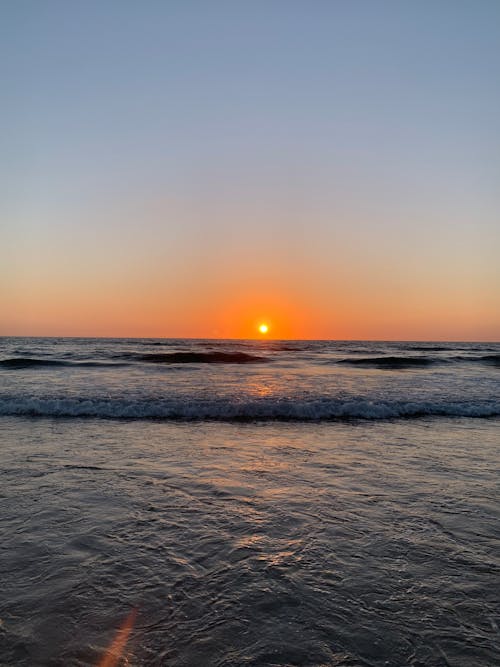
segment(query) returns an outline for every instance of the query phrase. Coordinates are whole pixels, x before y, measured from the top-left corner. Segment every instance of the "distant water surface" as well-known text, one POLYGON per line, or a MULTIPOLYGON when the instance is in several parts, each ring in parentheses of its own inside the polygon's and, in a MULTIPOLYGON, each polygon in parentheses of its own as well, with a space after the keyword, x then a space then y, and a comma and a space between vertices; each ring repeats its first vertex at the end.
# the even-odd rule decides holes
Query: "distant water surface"
POLYGON ((0 415, 195 420, 271 420, 312 421, 350 418, 367 419, 433 416, 497 417, 500 413, 500 344, 390 343, 311 341, 257 341, 98 339, 36 339, 2 338, 0 342, 0 415))
POLYGON ((117 665, 215 666, 416 666, 493 667, 500 664, 500 503, 500 344, 54 339, 0 338, 1 525, 0 562, 0 665, 97 666, 130 611, 136 610, 132 630, 117 665))

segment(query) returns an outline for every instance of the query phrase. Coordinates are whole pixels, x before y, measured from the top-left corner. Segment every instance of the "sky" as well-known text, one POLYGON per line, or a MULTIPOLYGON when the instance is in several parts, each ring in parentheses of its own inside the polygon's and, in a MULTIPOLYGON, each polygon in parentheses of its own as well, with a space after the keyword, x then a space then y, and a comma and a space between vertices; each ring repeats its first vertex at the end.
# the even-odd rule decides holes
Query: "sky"
POLYGON ((271 338, 421 340, 500 340, 500 3, 495 0, 393 0, 262 0, 244 1, 164 0, 0 0, 0 335, 206 337, 258 337, 258 324, 267 322, 271 338))

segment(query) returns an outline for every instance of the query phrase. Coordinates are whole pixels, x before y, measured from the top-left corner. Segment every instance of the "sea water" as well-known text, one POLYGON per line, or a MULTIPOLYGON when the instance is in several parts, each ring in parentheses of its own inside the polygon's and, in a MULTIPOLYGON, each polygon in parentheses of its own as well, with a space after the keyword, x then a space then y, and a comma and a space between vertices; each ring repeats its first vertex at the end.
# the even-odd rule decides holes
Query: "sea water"
POLYGON ((0 339, 0 524, 0 665, 98 666, 105 655, 116 657, 115 665, 321 666, 332 665, 492 667, 500 663, 500 505, 499 501, 500 399, 500 344, 285 341, 147 340, 5 338, 0 339), (132 611, 131 631, 119 647, 108 648, 132 611))

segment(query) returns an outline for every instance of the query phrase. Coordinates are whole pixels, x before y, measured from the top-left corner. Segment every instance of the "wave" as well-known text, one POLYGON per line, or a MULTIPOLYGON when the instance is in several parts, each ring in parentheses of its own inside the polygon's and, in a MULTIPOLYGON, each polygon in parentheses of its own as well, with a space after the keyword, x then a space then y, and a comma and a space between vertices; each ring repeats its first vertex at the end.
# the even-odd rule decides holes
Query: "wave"
MULTIPOLYGON (((203 352, 186 351, 184 352, 154 353, 125 353, 108 355, 109 361, 101 360, 80 360, 28 357, 13 357, 0 360, 0 369, 17 370, 36 368, 78 367, 83 368, 114 368, 129 366, 131 362, 141 362, 149 364, 234 364, 263 363, 271 361, 272 356, 263 356, 241 352, 221 352, 217 351, 203 352)), ((326 362, 365 368, 375 368, 383 370, 398 370, 426 368, 437 364, 466 363, 484 364, 500 369, 500 354, 483 354, 472 356, 465 355, 439 356, 420 355, 416 356, 383 356, 347 357, 342 359, 330 360, 326 362)), ((283 351, 304 351, 297 348, 284 346, 278 349, 269 349, 270 352, 283 351)))
POLYGON ((268 358, 240 352, 171 352, 173 353, 125 354, 111 356, 115 360, 129 361, 129 363, 120 363, 116 361, 105 362, 101 361, 75 361, 49 358, 45 359, 26 357, 17 357, 0 360, 0 368, 11 370, 50 367, 63 367, 110 368, 128 365, 132 361, 141 361, 146 363, 165 364, 226 363, 236 364, 266 362, 268 358))
POLYGON ((109 362, 85 361, 67 361, 52 359, 45 359, 21 357, 12 358, 0 360, 0 368, 8 369, 12 370, 42 367, 106 367, 106 368, 123 366, 124 364, 109 362))
POLYGON ((500 367, 500 354, 490 354, 488 355, 484 355, 480 357, 477 358, 477 361, 491 365, 495 366, 500 367))
POLYGON ((255 363, 268 361, 267 358, 240 352, 174 352, 170 353, 154 353, 133 355, 133 359, 149 363, 181 364, 182 363, 230 363, 234 364, 251 363, 255 363))
POLYGON ((480 363, 500 367, 500 354, 486 354, 488 355, 474 356, 457 355, 448 357, 414 356, 393 356, 350 358, 338 360, 337 363, 370 368, 375 368, 389 370, 395 370, 409 368, 424 368, 438 364, 447 364, 453 362, 480 363))
POLYGON ((464 363, 477 363, 490 365, 500 367, 500 354, 486 354, 484 355, 477 356, 459 355, 455 355, 447 359, 450 361, 464 363))
POLYGON ((318 399, 314 400, 272 399, 237 401, 214 399, 208 401, 171 399, 167 400, 133 400, 102 398, 40 398, 17 397, 0 399, 0 416, 38 416, 58 418, 94 418, 140 420, 146 419, 184 421, 224 421, 231 422, 272 421, 309 422, 352 420, 382 420, 404 418, 443 417, 471 417, 475 418, 500 417, 500 401, 450 401, 439 403, 428 401, 372 401, 361 399, 318 399))
POLYGON ((405 357, 387 356, 385 357, 367 357, 351 359, 348 358, 340 360, 336 363, 367 367, 372 367, 384 369, 399 369, 410 368, 427 367, 436 363, 443 362, 444 360, 428 357, 405 357))

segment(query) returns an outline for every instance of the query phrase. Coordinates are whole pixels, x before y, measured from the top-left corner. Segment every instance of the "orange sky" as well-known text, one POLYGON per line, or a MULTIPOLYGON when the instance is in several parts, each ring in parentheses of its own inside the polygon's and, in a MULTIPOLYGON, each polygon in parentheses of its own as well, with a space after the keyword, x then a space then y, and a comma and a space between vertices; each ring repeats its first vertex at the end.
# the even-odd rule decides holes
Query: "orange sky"
POLYGON ((303 262, 295 274, 294 265, 276 257, 271 265, 271 250, 261 253, 262 261, 245 262, 245 253, 236 254, 228 264, 218 263, 216 253, 211 271, 204 262, 184 265, 182 258, 171 267, 140 257, 110 269, 104 264, 95 266, 85 275, 86 250, 77 244, 62 267, 48 260, 17 272, 1 295, 3 335, 33 335, 250 338, 259 337, 258 326, 265 321, 270 327, 268 337, 287 338, 430 340, 499 340, 500 310, 494 308, 495 290, 478 284, 471 274, 455 271, 433 287, 437 267, 426 266, 427 271, 395 274, 395 269, 377 272, 371 264, 354 264, 344 252, 332 253, 332 266, 303 262))
POLYGON ((418 340, 500 340, 499 266, 493 234, 486 235, 473 227, 442 226, 438 236, 428 224, 397 229, 390 221, 370 227, 352 214, 346 223, 332 204, 332 213, 303 205, 296 210, 287 202, 272 199, 259 206, 246 200, 230 206, 210 198, 200 203, 155 200, 154 205, 131 197, 124 206, 104 206, 76 215, 70 224, 41 224, 27 233, 27 223, 12 227, 4 237, 4 260, 0 268, 1 335, 188 337, 259 338, 258 325, 264 321, 270 326, 268 337, 289 338, 418 340))

